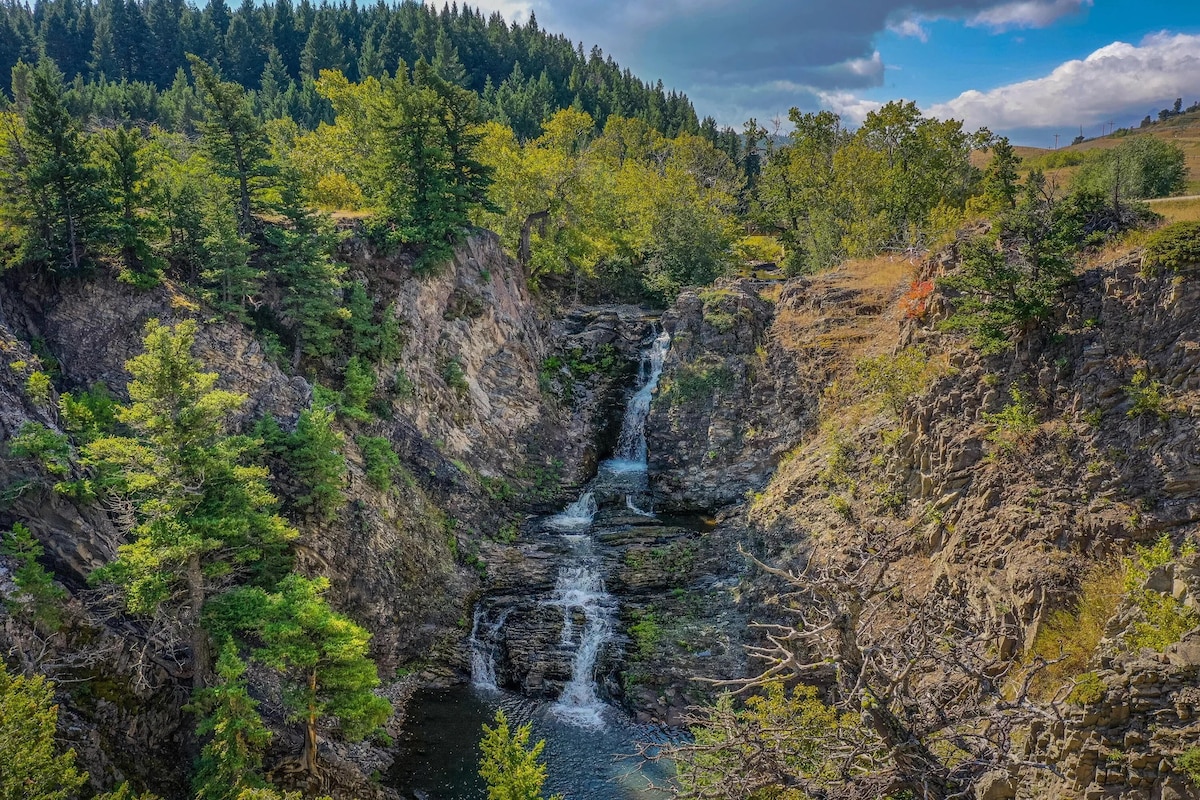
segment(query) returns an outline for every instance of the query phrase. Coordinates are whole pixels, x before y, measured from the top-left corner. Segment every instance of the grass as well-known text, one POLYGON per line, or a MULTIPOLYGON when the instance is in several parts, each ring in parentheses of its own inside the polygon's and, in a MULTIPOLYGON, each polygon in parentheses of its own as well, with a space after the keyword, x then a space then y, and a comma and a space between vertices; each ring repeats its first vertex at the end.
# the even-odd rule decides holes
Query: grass
MULTIPOLYGON (((1200 199, 1192 199, 1190 200, 1164 200, 1153 203, 1151 207, 1155 212, 1164 216, 1169 223, 1181 222, 1200 222, 1200 199)), ((1200 192, 1200 188, 1196 188, 1195 192, 1200 192)))
POLYGON ((1072 607, 1052 612, 1040 627, 1019 673, 1025 673, 1039 658, 1050 663, 1035 676, 1031 684, 1031 692, 1036 699, 1049 699, 1071 680, 1083 677, 1090 658, 1101 640, 1108 620, 1115 612, 1123 594, 1124 584, 1124 571, 1119 567, 1101 566, 1093 569, 1082 581, 1078 598, 1072 607))

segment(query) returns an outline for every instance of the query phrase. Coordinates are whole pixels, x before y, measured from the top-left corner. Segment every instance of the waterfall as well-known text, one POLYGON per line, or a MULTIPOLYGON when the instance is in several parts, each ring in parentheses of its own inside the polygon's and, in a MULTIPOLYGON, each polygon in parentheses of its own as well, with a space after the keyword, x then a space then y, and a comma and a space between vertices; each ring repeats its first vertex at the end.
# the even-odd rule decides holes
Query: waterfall
POLYGON ((629 402, 624 417, 614 457, 605 464, 608 470, 616 473, 629 472, 645 472, 647 464, 647 447, 645 426, 654 392, 657 388, 663 369, 665 358, 670 346, 670 335, 664 330, 655 339, 642 357, 639 367, 639 387, 629 402))
POLYGON ((586 489, 580 496, 563 511, 546 520, 546 525, 557 530, 565 532, 580 531, 590 526, 597 511, 597 504, 594 493, 586 489))
MULTIPOLYGON (((561 651, 571 653, 571 676, 551 711, 565 721, 583 728, 604 729, 606 704, 601 700, 595 678, 596 666, 604 647, 612 636, 617 608, 616 599, 606 591, 590 529, 598 511, 597 490, 605 497, 605 490, 616 488, 625 493, 627 510, 643 516, 654 516, 636 505, 633 493, 645 489, 647 466, 646 422, 670 344, 670 336, 665 331, 658 334, 643 353, 639 363, 638 386, 627 406, 614 455, 600 465, 598 477, 563 511, 544 520, 543 527, 559 533, 570 550, 558 573, 553 594, 543 605, 559 607, 562 612, 561 651)), ((509 609, 502 611, 493 622, 481 605, 476 608, 470 642, 473 686, 486 690, 496 690, 496 659, 509 609)))
POLYGON ((499 634, 512 609, 504 609, 494 622, 489 622, 482 604, 478 604, 474 612, 473 625, 469 642, 471 657, 471 669, 472 685, 478 689, 490 691, 498 691, 496 675, 496 657, 499 646, 499 634))
POLYGON ((553 710, 556 715, 581 727, 604 728, 603 713, 605 706, 598 696, 594 676, 594 669, 601 649, 611 634, 615 603, 613 597, 607 592, 597 571, 591 564, 578 564, 562 568, 557 580, 555 594, 548 604, 562 607, 563 618, 562 647, 573 648, 572 674, 553 710), (576 641, 575 614, 582 615, 584 623, 576 641))

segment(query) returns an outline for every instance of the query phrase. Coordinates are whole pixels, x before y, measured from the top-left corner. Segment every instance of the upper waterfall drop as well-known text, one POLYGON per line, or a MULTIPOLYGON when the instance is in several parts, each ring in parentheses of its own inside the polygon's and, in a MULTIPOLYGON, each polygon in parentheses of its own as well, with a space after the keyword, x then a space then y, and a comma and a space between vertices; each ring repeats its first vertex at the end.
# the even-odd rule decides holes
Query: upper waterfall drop
POLYGON ((664 367, 665 360, 671 344, 669 332, 662 330, 643 355, 639 368, 639 387, 630 400, 627 406, 617 444, 613 457, 602 464, 601 469, 612 473, 643 472, 647 469, 648 454, 646 434, 646 423, 654 393, 657 389, 664 367))

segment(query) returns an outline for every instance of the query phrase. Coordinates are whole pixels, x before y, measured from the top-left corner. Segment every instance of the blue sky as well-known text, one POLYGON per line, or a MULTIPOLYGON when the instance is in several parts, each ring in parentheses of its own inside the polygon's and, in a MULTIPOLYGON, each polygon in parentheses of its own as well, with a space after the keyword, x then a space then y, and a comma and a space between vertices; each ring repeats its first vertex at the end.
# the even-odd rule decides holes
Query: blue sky
POLYGON ((1103 122, 1131 125, 1182 95, 1185 106, 1200 99, 1200 0, 781 0, 483 0, 475 4, 523 21, 532 10, 543 27, 601 47, 643 78, 656 79, 690 94, 700 115, 713 114, 721 123, 737 126, 752 115, 765 125, 795 105, 806 111, 832 107, 852 125, 878 103, 898 98, 915 100, 927 113, 963 118, 970 127, 986 126, 1023 144, 1051 146, 1057 132, 1068 142, 1083 124, 1086 135, 1097 135, 1103 122))

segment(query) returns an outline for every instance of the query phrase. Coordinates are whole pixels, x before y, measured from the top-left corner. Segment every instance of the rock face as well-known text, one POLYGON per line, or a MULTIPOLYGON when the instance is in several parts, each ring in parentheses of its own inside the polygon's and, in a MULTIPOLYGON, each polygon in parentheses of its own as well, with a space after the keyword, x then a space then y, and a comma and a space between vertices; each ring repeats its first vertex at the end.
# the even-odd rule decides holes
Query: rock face
MULTIPOLYGON (((835 562, 862 541, 885 542, 897 555, 889 574, 913 602, 943 597, 955 604, 968 630, 989 632, 992 652, 1021 665, 1053 611, 1073 609, 1092 570, 1112 567, 1130 548, 1168 535, 1178 546, 1197 534, 1197 413, 1200 409, 1200 327, 1192 310, 1200 299, 1200 282, 1192 275, 1144 278, 1137 252, 1083 273, 1069 292, 1056 334, 1030 332, 1003 356, 982 357, 966 342, 938 330, 953 300, 934 291, 924 312, 908 313, 898 302, 913 278, 933 280, 955 267, 954 250, 918 268, 879 261, 773 286, 742 280, 682 295, 663 320, 676 339, 650 419, 652 482, 667 504, 680 509, 710 509, 733 503, 723 516, 741 544, 769 563, 797 568, 810 558, 835 562), (902 385, 901 364, 914 365, 912 383, 902 385)), ((1072 707, 1061 724, 1037 728, 1022 758, 1055 766, 1055 770, 1001 769, 980 778, 975 794, 995 798, 1197 797, 1174 760, 1188 747, 1200 744, 1187 688, 1195 679, 1192 637, 1159 656, 1123 654, 1119 635, 1098 646, 1092 665, 1107 689, 1100 706, 1072 707)), ((740 615, 762 622, 789 622, 777 607, 778 582, 751 569, 737 586, 740 615)))

